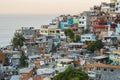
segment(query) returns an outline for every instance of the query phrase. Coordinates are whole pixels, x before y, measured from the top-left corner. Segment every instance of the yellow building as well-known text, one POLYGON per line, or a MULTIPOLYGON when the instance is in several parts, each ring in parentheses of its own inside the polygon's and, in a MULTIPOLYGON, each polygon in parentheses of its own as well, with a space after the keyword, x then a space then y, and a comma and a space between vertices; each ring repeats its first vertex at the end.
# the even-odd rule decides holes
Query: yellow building
POLYGON ((59 25, 58 23, 54 24, 46 25, 41 25, 40 28, 40 34, 43 35, 55 34, 56 33, 56 29, 58 29, 59 25))
POLYGON ((48 35, 48 29, 49 25, 41 25, 40 28, 40 34, 43 35, 48 35))

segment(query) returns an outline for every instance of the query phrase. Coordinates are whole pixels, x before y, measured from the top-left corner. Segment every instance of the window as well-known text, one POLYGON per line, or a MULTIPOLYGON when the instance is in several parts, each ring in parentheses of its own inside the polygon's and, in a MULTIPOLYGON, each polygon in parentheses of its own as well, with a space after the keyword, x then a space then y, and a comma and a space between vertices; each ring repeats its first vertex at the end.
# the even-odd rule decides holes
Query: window
POLYGON ((116 8, 116 11, 118 11, 118 8, 116 8))
POLYGON ((100 70, 100 67, 97 67, 97 70, 100 70))
POLYGON ((106 67, 105 69, 104 67, 104 71, 107 71, 106 67))
POLYGON ((81 24, 81 20, 79 23, 81 24))
POLYGON ((119 3, 116 4, 119 5, 119 3))
POLYGON ((96 78, 98 79, 101 79, 101 74, 96 74, 96 78))
POLYGON ((56 33, 60 33, 59 29, 57 32, 56 30, 56 33))
POLYGON ((90 39, 90 37, 86 37, 86 39, 90 39))
POLYGON ((111 72, 115 71, 113 70, 115 69, 110 69, 111 72))
POLYGON ((54 31, 51 32, 54 33, 54 31))
POLYGON ((85 37, 82 37, 82 39, 85 39, 85 37))

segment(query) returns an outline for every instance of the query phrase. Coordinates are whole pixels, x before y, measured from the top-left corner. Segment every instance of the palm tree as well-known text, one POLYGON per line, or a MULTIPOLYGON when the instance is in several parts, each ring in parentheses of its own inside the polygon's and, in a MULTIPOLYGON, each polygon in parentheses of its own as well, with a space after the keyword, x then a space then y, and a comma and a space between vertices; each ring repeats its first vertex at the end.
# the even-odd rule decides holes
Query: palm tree
POLYGON ((20 48, 24 45, 25 39, 21 33, 15 33, 13 39, 12 40, 12 44, 14 48, 20 48))

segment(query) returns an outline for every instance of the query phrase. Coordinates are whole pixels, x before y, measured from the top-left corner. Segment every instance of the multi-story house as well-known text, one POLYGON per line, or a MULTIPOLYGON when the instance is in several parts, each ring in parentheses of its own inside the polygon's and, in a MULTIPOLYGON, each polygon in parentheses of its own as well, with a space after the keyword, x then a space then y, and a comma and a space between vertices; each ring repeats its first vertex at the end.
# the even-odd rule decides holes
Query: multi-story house
POLYGON ((90 24, 91 24, 89 16, 89 12, 83 12, 79 17, 79 22, 78 26, 83 28, 84 30, 88 28, 89 28, 90 24))
POLYGON ((21 52, 19 51, 12 51, 6 50, 4 51, 5 59, 5 64, 3 65, 10 66, 10 65, 13 66, 15 68, 18 66, 20 57, 21 57, 21 52))
POLYGON ((48 29, 49 25, 41 25, 40 28, 40 34, 43 35, 48 35, 48 29))
POLYGON ((78 15, 74 15, 73 18, 73 24, 79 25, 79 16, 78 15))
POLYGON ((115 4, 117 0, 110 0, 110 12, 115 12, 115 4))
POLYGON ((46 36, 51 34, 52 33, 56 33, 53 31, 59 28, 59 23, 56 24, 52 23, 48 24, 50 25, 41 25, 40 28, 40 33, 41 35, 45 35, 46 36))
POLYGON ((48 28, 58 29, 59 27, 59 22, 54 22, 50 23, 48 28))
POLYGON ((60 32, 60 41, 62 42, 66 42, 67 40, 66 41, 67 38, 64 32, 60 32))
POLYGON ((96 76, 94 80, 120 80, 120 76, 119 78, 120 72, 119 74, 120 70, 120 66, 112 65, 105 64, 99 63, 94 63, 94 71, 96 76))
POLYGON ((23 35, 27 41, 27 38, 29 41, 30 38, 39 36, 40 32, 39 34, 39 29, 34 29, 34 27, 22 27, 22 29, 20 30, 23 35))
POLYGON ((120 50, 114 50, 110 56, 109 55, 109 59, 113 62, 111 63, 115 65, 120 65, 120 50))
POLYGON ((116 32, 110 31, 106 32, 100 34, 103 34, 101 36, 103 41, 105 45, 110 45, 108 46, 112 45, 113 46, 118 44, 117 37, 115 33, 116 32))
POLYGON ((68 19, 66 20, 68 21, 60 21, 60 29, 65 29, 69 27, 72 27, 73 21, 73 20, 74 19, 70 18, 68 19))
POLYGON ((99 12, 101 12, 101 7, 99 6, 93 6, 95 7, 91 7, 89 13, 90 23, 90 27, 92 25, 92 21, 96 19, 99 12))
POLYGON ((103 2, 102 4, 101 2, 101 11, 107 13, 111 12, 110 11, 110 4, 108 3, 103 2))
POLYGON ((115 11, 116 13, 120 13, 120 0, 116 0, 115 5, 115 11))
POLYGON ((73 20, 72 16, 68 15, 61 15, 59 18, 60 23, 59 24, 59 28, 61 29, 65 29, 69 27, 72 27, 73 21, 73 20))
POLYGON ((82 42, 91 41, 96 41, 97 39, 97 37, 93 34, 83 34, 85 35, 81 35, 81 40, 82 42))
POLYGON ((118 23, 116 29, 117 30, 115 30, 117 35, 120 35, 120 23, 118 23))
POLYGON ((107 31, 108 29, 107 20, 106 22, 103 18, 99 18, 92 21, 92 32, 96 33, 100 33, 102 31, 107 31))

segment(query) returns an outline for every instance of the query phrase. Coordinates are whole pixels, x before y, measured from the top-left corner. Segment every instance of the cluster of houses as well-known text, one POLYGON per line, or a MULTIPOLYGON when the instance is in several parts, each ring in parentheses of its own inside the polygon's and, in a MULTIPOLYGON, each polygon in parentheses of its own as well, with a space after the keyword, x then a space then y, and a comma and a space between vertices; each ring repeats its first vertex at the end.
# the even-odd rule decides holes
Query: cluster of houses
POLYGON ((21 49, 28 58, 26 61, 27 62, 27 66, 23 68, 18 68, 19 62, 20 62, 21 52, 20 50, 13 48, 13 46, 8 46, 5 48, 1 48, 0 53, 0 80, 50 80, 56 75, 60 72, 64 71, 67 67, 71 65, 71 66, 79 68, 83 70, 87 73, 89 77, 95 80, 120 80, 120 72, 119 74, 120 68, 120 0, 110 0, 110 3, 108 3, 102 2, 100 6, 95 6, 91 7, 89 11, 84 11, 84 12, 77 15, 61 15, 55 18, 47 25, 41 25, 39 29, 35 29, 34 27, 22 27, 21 29, 17 30, 16 29, 16 33, 19 33, 23 35, 25 39, 24 45, 21 49), (98 41, 96 40, 100 40, 104 43, 104 47, 98 51, 94 51, 93 53, 87 51, 87 47, 91 42, 98 41), (66 29, 70 29, 72 30, 74 34, 79 35, 80 39, 79 41, 75 42, 73 42, 69 41, 69 36, 65 34, 64 30, 66 29))

